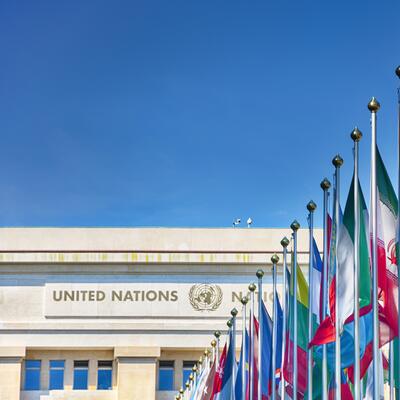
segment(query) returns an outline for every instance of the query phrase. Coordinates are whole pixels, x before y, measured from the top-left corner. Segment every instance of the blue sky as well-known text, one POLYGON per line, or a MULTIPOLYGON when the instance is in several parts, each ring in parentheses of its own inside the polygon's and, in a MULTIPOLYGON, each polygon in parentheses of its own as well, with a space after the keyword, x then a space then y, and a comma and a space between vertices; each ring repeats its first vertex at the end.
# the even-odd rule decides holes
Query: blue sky
POLYGON ((253 218, 255 227, 286 227, 295 217, 305 226, 307 202, 312 198, 320 207, 322 194, 319 184, 323 177, 332 178, 331 158, 338 152, 346 159, 342 171, 342 203, 346 197, 352 169, 352 142, 348 134, 356 124, 365 133, 361 145, 361 179, 368 198, 370 135, 369 114, 366 105, 373 94, 383 104, 379 116, 379 140, 382 153, 393 179, 396 173, 396 88, 400 83, 393 73, 400 60, 400 2, 396 1, 236 1, 83 1, 64 2, 44 1, 0 1, 0 126, 2 150, 0 160, 0 226, 230 226, 234 217, 253 218))

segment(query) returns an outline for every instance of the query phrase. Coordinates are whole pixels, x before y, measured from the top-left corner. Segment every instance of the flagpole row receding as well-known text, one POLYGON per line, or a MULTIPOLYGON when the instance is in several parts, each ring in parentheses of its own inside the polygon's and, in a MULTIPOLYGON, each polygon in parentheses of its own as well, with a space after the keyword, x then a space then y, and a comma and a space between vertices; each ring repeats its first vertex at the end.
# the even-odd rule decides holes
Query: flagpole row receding
POLYGON ((263 292, 262 285, 262 279, 264 275, 263 270, 259 269, 256 273, 258 280, 258 316, 259 326, 258 349, 258 380, 257 395, 258 393, 257 399, 262 399, 262 384, 263 380, 262 367, 262 357, 263 335, 263 331, 262 326, 263 328, 262 305, 263 292))
POLYGON ((254 396, 254 312, 255 300, 254 296, 255 296, 256 285, 253 283, 251 283, 248 288, 250 292, 250 317, 249 315, 250 320, 249 327, 250 325, 249 334, 250 338, 249 355, 249 361, 250 359, 249 368, 249 400, 253 400, 254 396))
POLYGON ((298 376, 297 346, 298 341, 297 322, 297 232, 300 227, 300 225, 296 220, 291 223, 291 228, 293 232, 293 263, 292 267, 293 281, 293 341, 293 368, 292 366, 293 374, 293 400, 297 400, 298 376))
POLYGON ((372 281, 373 289, 372 293, 373 297, 373 375, 373 387, 374 399, 379 399, 380 388, 379 387, 379 372, 381 367, 379 363, 380 358, 379 353, 379 331, 378 308, 378 281, 377 236, 377 173, 376 169, 377 161, 377 157, 376 146, 377 142, 376 138, 377 134, 376 130, 377 124, 377 111, 379 110, 380 106, 374 97, 368 104, 368 108, 371 113, 371 219, 372 249, 371 253, 372 263, 372 281))
POLYGON ((246 306, 248 302, 248 297, 244 295, 241 299, 242 307, 243 305, 242 312, 242 357, 241 361, 242 365, 242 400, 245 400, 246 396, 246 350, 247 352, 246 345, 246 306))
MULTIPOLYGON (((323 277, 321 286, 322 292, 322 309, 321 322, 327 315, 328 293, 328 221, 328 202, 329 190, 331 186, 330 181, 326 178, 324 178, 320 185, 323 191, 323 274, 322 272, 323 277)), ((325 343, 322 347, 322 400, 328 400, 328 379, 327 356, 327 346, 325 343)))
MULTIPOLYGON (((307 205, 307 209, 309 212, 309 284, 308 303, 309 307, 308 316, 308 343, 312 341, 313 335, 313 267, 313 263, 314 259, 313 252, 313 218, 314 212, 317 206, 312 200, 307 205)), ((313 386, 313 348, 307 348, 307 391, 309 396, 312 400, 313 386)))
MULTIPOLYGON (((283 257, 283 271, 282 278, 283 282, 282 287, 282 307, 283 313, 282 336, 282 362, 280 367, 283 372, 284 359, 286 358, 284 357, 286 346, 286 337, 287 325, 286 327, 287 315, 288 297, 287 282, 287 247, 289 244, 289 239, 285 236, 280 242, 282 247, 283 257)), ((281 384, 281 399, 285 399, 285 380, 282 372, 281 384)))
POLYGON ((340 225, 340 168, 343 163, 343 159, 337 154, 333 159, 332 162, 335 168, 335 216, 336 236, 334 241, 336 262, 335 287, 335 400, 341 400, 341 352, 340 342, 339 309, 338 289, 339 289, 341 283, 339 280, 339 269, 337 253, 340 225))
POLYGON ((359 323, 359 289, 360 267, 360 218, 359 195, 359 168, 358 164, 359 160, 359 142, 362 137, 361 131, 356 127, 351 133, 351 138, 354 142, 354 177, 353 181, 354 199, 354 362, 354 400, 361 400, 360 375, 360 346, 359 323))
POLYGON ((275 253, 271 258, 272 265, 273 265, 272 269, 273 285, 273 319, 272 342, 272 354, 271 383, 272 381, 271 387, 272 393, 271 400, 276 400, 276 380, 275 376, 276 372, 276 360, 277 348, 276 350, 277 342, 277 323, 278 325, 277 316, 277 294, 276 290, 277 284, 277 264, 279 261, 279 257, 275 253))

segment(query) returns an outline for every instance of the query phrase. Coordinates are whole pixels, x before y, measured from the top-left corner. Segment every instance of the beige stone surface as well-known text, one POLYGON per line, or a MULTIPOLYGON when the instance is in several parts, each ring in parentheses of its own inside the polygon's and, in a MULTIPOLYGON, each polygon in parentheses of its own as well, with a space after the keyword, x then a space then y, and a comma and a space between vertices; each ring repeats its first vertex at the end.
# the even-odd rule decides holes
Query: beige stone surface
POLYGON ((156 359, 146 358, 141 359, 135 358, 120 358, 118 361, 117 383, 118 393, 118 400, 154 400, 156 395, 156 359))
POLYGON ((20 396, 21 380, 20 382, 21 374, 21 360, 18 358, 0 358, 0 400, 19 400, 20 396))

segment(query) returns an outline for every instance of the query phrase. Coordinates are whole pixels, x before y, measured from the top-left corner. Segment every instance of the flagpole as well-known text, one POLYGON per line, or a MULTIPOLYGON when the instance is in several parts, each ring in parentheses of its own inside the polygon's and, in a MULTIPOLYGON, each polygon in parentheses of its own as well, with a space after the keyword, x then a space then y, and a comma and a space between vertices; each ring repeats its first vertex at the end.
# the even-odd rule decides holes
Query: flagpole
POLYGON ((236 317, 238 313, 238 311, 235 307, 231 310, 232 322, 232 333, 233 331, 232 338, 232 346, 233 350, 232 355, 233 359, 232 360, 232 393, 235 393, 235 381, 234 376, 236 360, 236 317))
POLYGON ((286 311, 287 305, 287 265, 287 247, 289 243, 289 239, 285 236, 280 242, 282 246, 283 250, 283 274, 282 297, 283 322, 282 331, 283 329, 282 344, 282 353, 281 374, 281 399, 283 400, 285 397, 285 382, 283 374, 284 357, 286 346, 286 323, 287 309, 286 311))
POLYGON ((336 400, 341 400, 341 362, 340 343, 339 320, 339 307, 338 289, 340 284, 339 280, 337 247, 338 243, 340 220, 340 168, 343 163, 343 159, 337 154, 333 159, 332 162, 335 168, 335 223, 336 227, 335 250, 336 261, 335 288, 336 286, 335 295, 335 382, 336 386, 335 395, 336 400))
POLYGON ((362 138, 362 134, 356 126, 351 133, 351 137, 354 142, 354 188, 353 186, 354 194, 354 361, 355 359, 354 368, 354 400, 360 400, 361 395, 360 382, 360 351, 359 328, 359 285, 360 263, 360 254, 359 250, 360 242, 360 219, 359 196, 359 165, 358 167, 359 159, 359 142, 362 138))
POLYGON ((246 400, 246 355, 245 357, 246 351, 246 305, 248 301, 248 298, 249 297, 246 296, 242 297, 241 302, 243 306, 242 319, 242 361, 241 359, 242 365, 242 400, 246 400))
POLYGON ((377 185, 376 162, 376 139, 377 131, 376 133, 377 118, 376 114, 380 107, 380 105, 374 97, 368 104, 368 108, 371 113, 371 209, 372 241, 372 272, 373 277, 372 281, 373 287, 373 364, 373 374, 374 378, 373 385, 374 399, 379 399, 379 371, 381 367, 379 364, 379 337, 378 304, 378 271, 377 248, 377 185))
POLYGON ((297 232, 300 227, 300 225, 296 220, 291 223, 291 228, 293 231, 293 264, 292 268, 293 280, 293 330, 294 328, 293 337, 293 400, 297 400, 297 391, 298 375, 297 371, 298 367, 297 356, 297 344, 298 340, 297 323, 297 264, 297 232))
POLYGON ((250 318, 249 325, 250 329, 249 330, 250 341, 249 356, 250 363, 249 364, 249 400, 253 400, 254 396, 254 302, 255 304, 254 298, 254 294, 257 286, 253 283, 251 283, 248 288, 250 292, 250 313, 249 320, 250 318))
MULTIPOLYGON (((313 264, 314 260, 313 249, 313 214, 317 206, 312 200, 307 205, 307 209, 309 212, 309 285, 308 302, 309 306, 308 321, 308 343, 310 343, 313 337, 313 274, 313 264)), ((310 399, 312 399, 313 387, 313 378, 312 374, 313 368, 313 349, 308 347, 307 352, 307 391, 310 399)))
POLYGON ((262 399, 262 388, 263 374, 261 373, 262 369, 262 356, 263 336, 263 332, 262 325, 263 327, 262 314, 262 300, 263 296, 262 285, 262 279, 264 275, 263 270, 259 269, 256 273, 258 280, 258 314, 259 326, 258 349, 258 382, 257 395, 258 393, 257 399, 260 400, 262 399))
POLYGON ((279 262, 279 258, 276 253, 271 257, 271 261, 273 265, 272 273, 273 279, 273 320, 272 343, 272 357, 271 380, 271 387, 272 395, 271 400, 276 400, 276 380, 275 376, 276 370, 276 353, 277 331, 277 304, 276 306, 277 298, 276 286, 277 282, 277 263, 279 262))
POLYGON ((389 391, 390 396, 390 400, 394 400, 395 396, 393 392, 394 392, 394 345, 393 340, 391 340, 389 346, 389 381, 390 393, 389 391))
POLYGON ((214 335, 216 339, 216 345, 215 349, 216 353, 216 368, 220 367, 219 366, 219 357, 220 339, 221 333, 220 331, 216 331, 215 330, 214 335))
MULTIPOLYGON (((322 321, 327 315, 328 291, 328 245, 328 202, 329 190, 331 186, 330 181, 326 178, 324 178, 320 185, 323 191, 323 269, 322 292, 322 321)), ((322 347, 323 352, 322 363, 322 400, 328 400, 328 380, 327 357, 327 347, 325 343, 322 347)))
MULTIPOLYGON (((398 191, 397 195, 398 197, 398 210, 400 210, 400 85, 397 90, 398 98, 398 191)), ((398 274, 397 278, 398 282, 398 310, 400 307, 400 268, 399 251, 396 252, 398 274)), ((397 221, 397 245, 399 248, 400 236, 400 219, 398 216, 397 221)), ((398 355, 399 359, 397 361, 400 369, 400 338, 398 338, 398 355)), ((400 80, 400 66, 397 66, 395 73, 400 80)), ((398 332, 400 337, 400 315, 398 321, 398 332)))

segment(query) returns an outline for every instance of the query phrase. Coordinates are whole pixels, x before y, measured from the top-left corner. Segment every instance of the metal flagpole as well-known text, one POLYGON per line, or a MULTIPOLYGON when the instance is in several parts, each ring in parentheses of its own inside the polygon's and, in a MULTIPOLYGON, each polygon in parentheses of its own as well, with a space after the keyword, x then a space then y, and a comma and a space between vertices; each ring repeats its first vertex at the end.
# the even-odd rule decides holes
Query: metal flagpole
POLYGON ((241 359, 242 365, 242 400, 246 400, 246 345, 246 305, 248 301, 248 298, 249 297, 246 296, 242 297, 241 302, 243 306, 242 319, 242 361, 241 359))
POLYGON ((216 367, 218 370, 219 364, 219 357, 220 339, 221 333, 220 331, 216 331, 215 330, 214 335, 216 339, 216 349, 215 347, 216 353, 216 367))
POLYGON ((232 360, 232 375, 231 373, 232 379, 232 393, 235 393, 235 383, 234 374, 236 367, 236 317, 238 313, 238 310, 234 307, 231 311, 232 321, 232 328, 233 332, 232 337, 232 346, 233 350, 232 355, 233 359, 232 360))
POLYGON ((293 263, 292 267, 293 281, 293 336, 293 400, 297 400, 298 375, 297 346, 298 341, 297 322, 298 318, 297 313, 297 232, 300 227, 300 225, 296 220, 291 223, 291 228, 293 231, 293 263))
POLYGON ((263 335, 263 330, 262 325, 263 327, 262 314, 262 301, 263 297, 262 284, 262 280, 264 273, 260 268, 256 273, 258 280, 258 317, 259 325, 258 348, 258 383, 257 392, 258 394, 257 399, 262 399, 262 388, 263 374, 261 373, 262 369, 262 357, 263 335))
POLYGON ((249 315, 250 320, 249 327, 250 325, 249 334, 250 338, 249 359, 250 360, 249 367, 249 400, 253 400, 254 396, 254 305, 255 301, 254 299, 254 295, 256 288, 256 284, 252 283, 248 286, 250 293, 250 317, 249 315))
POLYGON ((394 392, 394 345, 393 340, 391 340, 389 346, 389 384, 390 390, 389 394, 390 396, 390 400, 394 400, 395 399, 394 392))
MULTIPOLYGON (((314 258, 313 251, 313 214, 317 206, 312 200, 307 205, 307 209, 309 212, 309 285, 308 302, 309 306, 308 325, 308 342, 309 344, 313 337, 313 285, 313 267, 314 258)), ((312 374, 313 368, 313 349, 308 347, 307 352, 307 386, 308 384, 307 392, 312 400, 313 386, 313 378, 312 374)))
MULTIPOLYGON (((397 90, 398 98, 398 194, 397 192, 398 200, 398 210, 400 210, 400 86, 397 90)), ((398 310, 400 307, 400 259, 398 250, 396 253, 398 273, 398 289, 399 287, 398 294, 398 310)), ((400 246, 400 216, 398 216, 397 221, 397 246, 400 246)), ((398 365, 400 368, 400 338, 398 338, 398 365)), ((400 66, 398 66, 395 71, 396 75, 400 80, 400 66)), ((398 331, 400 337, 400 316, 398 319, 398 331)))
POLYGON ((354 400, 360 400, 361 396, 360 381, 360 350, 359 327, 359 286, 360 264, 360 254, 359 250, 360 242, 360 218, 359 195, 359 169, 358 165, 359 159, 359 142, 362 138, 362 134, 357 127, 351 132, 351 137, 354 142, 354 202, 354 361, 355 359, 354 368, 354 400))
POLYGON ((282 246, 283 250, 283 272, 282 299, 283 321, 282 328, 283 332, 282 341, 282 357, 281 372, 282 370, 281 377, 282 375, 281 382, 281 399, 283 400, 285 397, 285 382, 283 374, 284 357, 286 346, 286 329, 287 331, 286 324, 287 308, 288 304, 286 300, 287 300, 287 247, 289 243, 289 239, 285 236, 280 242, 282 246))
MULTIPOLYGON (((328 237, 329 239, 328 230, 328 202, 329 190, 331 186, 330 181, 326 178, 324 178, 320 185, 323 191, 323 270, 322 293, 322 320, 327 316, 328 292, 328 237)), ((323 352, 322 363, 322 400, 328 400, 328 380, 327 357, 327 346, 323 344, 322 348, 323 352)))
POLYGON ((376 132, 377 118, 376 114, 380 107, 374 96, 368 104, 368 108, 371 113, 371 214, 372 236, 372 273, 373 277, 372 281, 373 287, 373 358, 373 385, 374 399, 379 399, 380 392, 379 383, 379 371, 381 367, 379 363, 380 358, 379 353, 379 332, 378 309, 378 273, 377 250, 377 192, 376 159, 376 132))
POLYGON ((277 282, 277 264, 279 261, 279 257, 275 253, 271 258, 273 266, 272 272, 273 278, 273 321, 272 344, 272 357, 271 380, 272 383, 271 386, 272 393, 271 400, 276 400, 276 381, 275 377, 276 371, 276 353, 277 331, 277 304, 276 306, 277 298, 276 286, 277 282))
POLYGON ((338 265, 338 257, 337 253, 340 224, 340 168, 343 163, 343 159, 337 154, 333 159, 332 162, 335 168, 335 223, 336 227, 335 248, 336 267, 335 282, 336 287, 335 294, 335 400, 341 400, 341 356, 339 324, 339 306, 338 289, 340 284, 339 280, 338 265))

